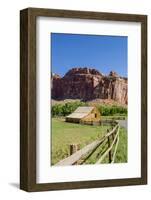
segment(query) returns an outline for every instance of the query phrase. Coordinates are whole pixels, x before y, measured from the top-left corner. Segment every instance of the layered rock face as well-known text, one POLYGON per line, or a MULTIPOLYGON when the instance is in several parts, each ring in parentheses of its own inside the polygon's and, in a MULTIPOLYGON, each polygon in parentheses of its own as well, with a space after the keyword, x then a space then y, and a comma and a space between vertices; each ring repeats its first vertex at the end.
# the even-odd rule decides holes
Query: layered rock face
POLYGON ((119 103, 123 104, 127 104, 128 96, 127 98, 128 93, 127 88, 127 78, 120 77, 116 72, 111 71, 109 75, 107 76, 104 75, 95 69, 87 68, 73 68, 66 73, 64 77, 60 77, 60 76, 56 74, 52 76, 52 98, 56 100, 67 99, 80 99, 86 101, 96 99, 111 99, 118 102, 119 103))

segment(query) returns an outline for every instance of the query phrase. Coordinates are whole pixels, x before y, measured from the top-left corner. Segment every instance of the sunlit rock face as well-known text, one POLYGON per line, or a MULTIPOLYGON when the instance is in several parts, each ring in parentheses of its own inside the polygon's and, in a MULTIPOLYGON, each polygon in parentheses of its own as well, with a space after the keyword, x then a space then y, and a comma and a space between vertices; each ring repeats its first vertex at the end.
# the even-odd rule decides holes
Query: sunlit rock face
POLYGON ((112 71, 106 76, 101 73, 98 70, 91 68, 84 67, 86 68, 76 67, 78 68, 73 68, 66 73, 64 77, 60 77, 59 75, 55 74, 52 75, 52 89, 51 94, 53 99, 59 100, 64 99, 80 99, 86 101, 96 99, 111 99, 118 102, 119 103, 123 104, 127 104, 128 100, 128 90, 127 92, 128 87, 127 78, 121 77, 115 72, 112 71))

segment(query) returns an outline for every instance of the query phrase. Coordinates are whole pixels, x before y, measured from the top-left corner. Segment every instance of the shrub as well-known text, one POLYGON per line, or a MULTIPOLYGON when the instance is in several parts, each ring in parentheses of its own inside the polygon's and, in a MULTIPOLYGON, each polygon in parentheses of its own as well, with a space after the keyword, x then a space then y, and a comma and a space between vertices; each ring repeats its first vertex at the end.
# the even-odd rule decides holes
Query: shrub
MULTIPOLYGON (((62 116, 66 116, 70 114, 76 110, 79 106, 88 106, 88 104, 84 102, 78 101, 74 101, 76 102, 70 102, 63 104, 57 104, 53 105, 51 109, 52 117, 62 116)), ((127 108, 120 106, 116 106, 102 105, 98 105, 97 107, 100 112, 100 113, 102 116, 106 116, 123 115, 127 115, 127 108)))
POLYGON ((51 111, 53 117, 56 116, 66 116, 70 114, 76 110, 79 106, 84 106, 88 105, 84 102, 81 102, 78 101, 74 102, 70 102, 63 104, 56 104, 52 106, 51 111))
POLYGON ((102 116, 108 116, 119 115, 117 114, 122 115, 127 115, 127 108, 120 106, 112 106, 102 105, 98 107, 99 110, 102 116))

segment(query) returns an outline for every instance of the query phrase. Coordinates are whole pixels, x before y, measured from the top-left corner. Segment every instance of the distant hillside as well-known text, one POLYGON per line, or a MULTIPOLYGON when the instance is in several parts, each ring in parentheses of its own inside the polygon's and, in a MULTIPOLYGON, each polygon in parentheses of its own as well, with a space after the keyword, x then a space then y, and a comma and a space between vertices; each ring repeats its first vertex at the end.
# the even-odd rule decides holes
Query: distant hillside
POLYGON ((115 72, 111 71, 107 76, 102 74, 98 70, 90 68, 73 68, 67 72, 64 77, 60 77, 60 76, 56 74, 52 75, 52 99, 57 100, 74 99, 78 99, 86 101, 91 101, 96 99, 105 100, 113 100, 121 104, 125 104, 126 105, 128 101, 128 97, 127 78, 123 77, 121 77, 115 72))

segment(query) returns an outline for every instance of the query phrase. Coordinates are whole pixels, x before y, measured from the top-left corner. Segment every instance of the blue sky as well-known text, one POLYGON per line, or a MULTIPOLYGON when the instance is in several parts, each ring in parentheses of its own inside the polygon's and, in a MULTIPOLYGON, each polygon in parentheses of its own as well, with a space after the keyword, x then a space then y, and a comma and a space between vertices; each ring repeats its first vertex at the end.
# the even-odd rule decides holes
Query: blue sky
POLYGON ((52 33, 50 37, 51 37, 51 59, 52 57, 51 64, 52 72, 58 74, 62 76, 70 69, 74 67, 87 67, 94 68, 105 74, 109 74, 110 71, 115 71, 122 76, 127 77, 127 43, 128 41, 126 36, 104 36, 96 35, 68 34, 56 33, 52 33))

